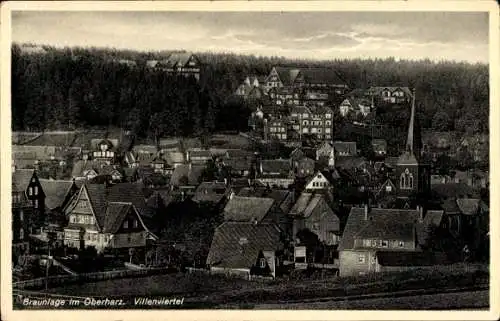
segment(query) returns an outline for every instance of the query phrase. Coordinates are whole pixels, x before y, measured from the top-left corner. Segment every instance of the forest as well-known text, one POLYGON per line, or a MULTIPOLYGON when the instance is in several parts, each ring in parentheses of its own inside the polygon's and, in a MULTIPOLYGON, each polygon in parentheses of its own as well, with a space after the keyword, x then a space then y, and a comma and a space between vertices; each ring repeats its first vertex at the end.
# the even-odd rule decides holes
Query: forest
MULTIPOLYGON (((58 48, 43 46, 44 52, 25 54, 18 43, 12 46, 12 130, 27 130, 32 131, 117 126, 131 130, 139 136, 151 138, 174 135, 198 136, 218 130, 247 130, 247 119, 251 112, 247 103, 231 96, 247 74, 267 74, 274 65, 310 66, 332 68, 339 73, 351 89, 373 86, 407 86, 417 89, 417 117, 422 127, 442 131, 452 130, 470 133, 489 133, 489 78, 488 65, 446 61, 439 62, 386 59, 341 59, 326 61, 293 60, 282 57, 260 57, 227 53, 195 52, 206 67, 202 83, 190 78, 168 76, 163 72, 145 67, 145 62, 150 59, 165 59, 169 52, 140 52, 100 48, 58 48), (117 63, 118 58, 136 61, 136 66, 117 63)), ((407 109, 402 108, 378 117, 389 126, 406 126, 407 109)))

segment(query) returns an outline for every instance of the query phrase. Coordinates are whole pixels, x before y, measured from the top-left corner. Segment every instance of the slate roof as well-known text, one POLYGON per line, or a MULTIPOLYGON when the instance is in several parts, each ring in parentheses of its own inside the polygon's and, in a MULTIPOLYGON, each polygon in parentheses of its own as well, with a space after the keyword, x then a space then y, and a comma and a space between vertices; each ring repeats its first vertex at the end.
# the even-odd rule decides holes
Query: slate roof
POLYGON ((259 222, 269 213, 275 203, 275 202, 272 198, 256 197, 246 197, 233 195, 229 200, 224 209, 224 220, 228 221, 249 222, 255 220, 259 222))
POLYGON ((353 207, 350 212, 338 250, 345 250, 354 249, 355 243, 355 239, 360 239, 378 237, 385 239, 391 239, 412 241, 414 240, 421 243, 425 241, 427 231, 426 226, 440 224, 443 215, 443 211, 426 211, 422 224, 419 221, 419 211, 411 209, 407 210, 401 209, 389 209, 373 208, 369 209, 368 220, 363 219, 365 218, 364 208, 353 207))
POLYGON ((73 181, 61 180, 57 180, 39 179, 43 191, 45 195, 45 206, 50 209, 54 209, 58 207, 63 206, 63 204, 70 191, 70 190, 73 185, 73 181))
POLYGON ((35 171, 31 169, 17 169, 16 171, 12 173, 12 192, 25 192, 35 171))
POLYGON ((378 263, 383 266, 429 266, 438 265, 449 264, 447 257, 445 253, 435 252, 407 251, 377 251, 376 255, 378 263))
POLYGON ((188 185, 195 185, 197 186, 200 182, 201 176, 205 168, 205 165, 197 165, 181 164, 176 167, 173 172, 170 181, 172 185, 177 186, 183 185, 181 180, 183 176, 188 178, 188 185))
POLYGON ((107 188, 107 202, 130 202, 140 211, 147 208, 146 201, 146 190, 142 184, 138 183, 119 183, 112 185, 107 188))
POLYGON ((211 266, 229 268, 251 268, 256 262, 260 251, 277 251, 283 249, 283 245, 280 238, 281 232, 279 228, 274 224, 257 224, 237 222, 226 222, 216 228, 206 263, 211 266))

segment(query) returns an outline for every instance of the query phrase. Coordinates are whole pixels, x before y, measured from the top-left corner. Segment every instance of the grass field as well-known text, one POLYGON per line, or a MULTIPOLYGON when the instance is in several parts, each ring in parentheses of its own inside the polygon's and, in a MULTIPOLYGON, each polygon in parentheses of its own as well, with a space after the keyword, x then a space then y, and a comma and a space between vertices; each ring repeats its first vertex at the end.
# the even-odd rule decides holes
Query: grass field
POLYGON ((423 310, 443 310, 466 309, 487 309, 489 305, 489 291, 472 291, 468 292, 422 295, 405 297, 393 298, 372 299, 353 301, 333 301, 309 303, 275 304, 262 304, 253 306, 254 309, 358 309, 381 310, 400 309, 423 310))

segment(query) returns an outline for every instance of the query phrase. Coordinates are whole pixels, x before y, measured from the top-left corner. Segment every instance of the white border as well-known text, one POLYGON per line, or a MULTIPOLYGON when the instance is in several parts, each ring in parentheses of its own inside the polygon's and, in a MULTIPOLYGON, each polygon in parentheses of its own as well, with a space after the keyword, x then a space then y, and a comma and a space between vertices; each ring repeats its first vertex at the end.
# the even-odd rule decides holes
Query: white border
POLYGON ((81 1, 67 2, 63 1, 43 2, 14 1, 1 4, 1 64, 0 118, 2 122, 0 129, 0 170, 1 234, 1 298, 1 320, 65 320, 77 318, 99 320, 138 320, 150 318, 161 319, 184 319, 223 320, 234 319, 257 320, 279 319, 290 320, 385 320, 389 319, 416 320, 498 320, 500 307, 498 288, 500 284, 497 265, 499 246, 499 232, 498 199, 493 195, 500 195, 495 183, 498 178, 498 172, 493 165, 498 158, 498 133, 499 115, 498 111, 499 87, 498 81, 499 43, 499 15, 498 4, 494 1, 464 1, 274 1, 168 1, 160 2, 140 1, 134 2, 112 1, 81 1), (67 311, 12 311, 12 301, 11 288, 12 276, 10 264, 11 252, 11 210, 10 205, 11 191, 11 149, 10 72, 11 14, 12 10, 47 11, 211 11, 409 11, 484 11, 490 13, 489 45, 490 77, 490 170, 491 217, 490 222, 491 248, 491 268, 490 311, 363 311, 343 310, 325 311, 291 310, 277 311, 249 310, 241 311, 221 310, 173 311, 169 310, 144 311, 130 310, 91 311, 83 310, 79 312, 67 311))

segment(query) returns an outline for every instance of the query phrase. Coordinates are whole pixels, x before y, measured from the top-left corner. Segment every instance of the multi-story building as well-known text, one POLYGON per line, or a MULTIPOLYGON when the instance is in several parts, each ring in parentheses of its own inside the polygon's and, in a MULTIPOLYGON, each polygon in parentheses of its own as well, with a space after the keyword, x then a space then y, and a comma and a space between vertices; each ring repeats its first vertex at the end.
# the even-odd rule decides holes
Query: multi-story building
POLYGON ((381 100, 388 103, 394 103, 398 104, 401 103, 410 103, 412 96, 412 91, 407 87, 374 87, 369 88, 367 92, 369 96, 376 97, 381 100))
POLYGON ((273 119, 266 122, 267 126, 267 138, 270 139, 275 139, 279 140, 286 141, 288 137, 287 133, 288 125, 288 119, 284 118, 280 118, 282 119, 273 119))
POLYGON ((157 60, 149 60, 146 64, 148 67, 163 70, 169 74, 183 76, 188 77, 193 76, 198 82, 200 79, 200 75, 202 72, 202 64, 199 58, 195 55, 191 53, 187 52, 183 52, 179 53, 172 53, 167 59, 159 61, 157 60))
POLYGON ((332 140, 332 130, 333 126, 332 122, 333 112, 329 107, 318 107, 313 109, 303 106, 299 106, 292 108, 290 117, 292 128, 302 136, 305 134, 310 134, 314 135, 321 140, 332 140))

